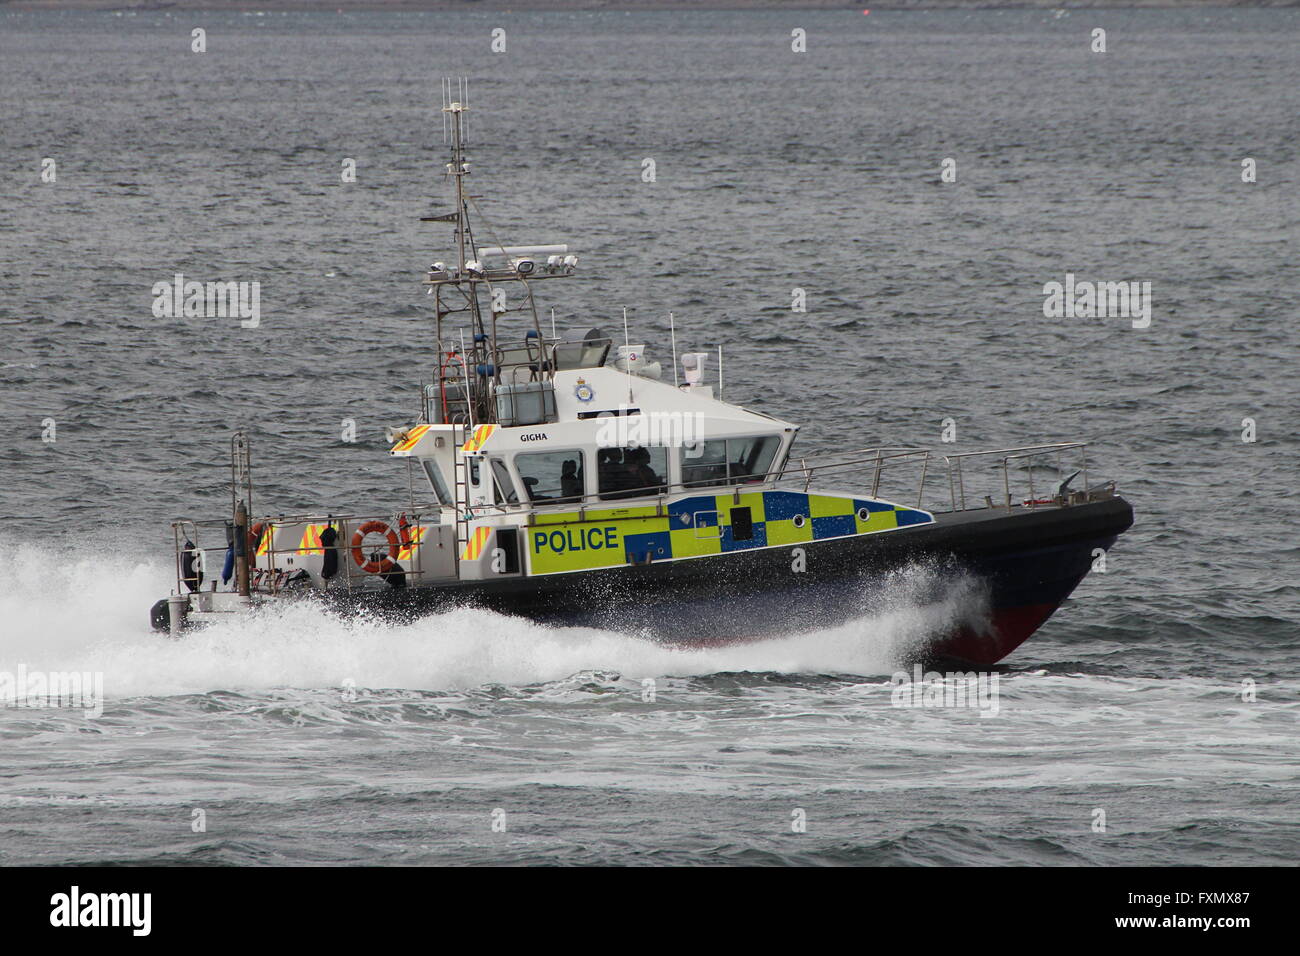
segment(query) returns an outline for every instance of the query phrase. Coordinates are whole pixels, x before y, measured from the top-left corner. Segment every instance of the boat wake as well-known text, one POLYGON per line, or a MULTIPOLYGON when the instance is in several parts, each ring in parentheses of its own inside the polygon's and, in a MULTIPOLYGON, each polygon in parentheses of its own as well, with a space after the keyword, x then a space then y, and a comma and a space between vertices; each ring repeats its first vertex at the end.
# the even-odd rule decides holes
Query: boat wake
POLYGON ((740 672, 877 676, 893 673, 935 632, 983 615, 982 595, 975 582, 945 580, 922 566, 896 572, 862 599, 863 614, 845 625, 721 647, 682 648, 631 635, 590 628, 550 627, 477 609, 460 609, 399 624, 362 614, 342 617, 305 602, 261 608, 189 633, 175 642, 150 630, 143 609, 170 585, 171 567, 113 554, 0 544, 0 616, 5 636, 0 642, 0 672, 102 672, 104 695, 109 698, 180 695, 218 690, 311 689, 350 686, 373 689, 458 690, 493 684, 516 686, 561 681, 583 671, 614 671, 630 679, 740 672))

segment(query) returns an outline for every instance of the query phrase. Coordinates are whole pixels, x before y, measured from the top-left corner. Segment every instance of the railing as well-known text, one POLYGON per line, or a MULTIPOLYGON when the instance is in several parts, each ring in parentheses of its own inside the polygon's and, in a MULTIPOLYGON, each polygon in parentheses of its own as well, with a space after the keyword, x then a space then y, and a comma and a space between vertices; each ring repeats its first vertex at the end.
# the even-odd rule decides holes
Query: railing
POLYGON ((797 468, 788 463, 784 473, 788 478, 797 475, 796 481, 802 481, 805 493, 809 490, 813 481, 828 473, 867 466, 871 468, 870 495, 878 498, 884 467, 920 461, 921 472, 917 493, 917 508, 922 506, 925 483, 929 467, 930 453, 927 449, 900 447, 883 447, 856 450, 848 453, 854 457, 843 460, 809 465, 805 459, 801 458, 797 468))
POLYGON ((784 481, 796 480, 806 492, 815 480, 837 472, 867 478, 872 498, 880 496, 882 477, 888 467, 896 474, 899 466, 920 466, 920 477, 916 484, 916 507, 925 508, 926 481, 937 462, 947 472, 949 495, 946 503, 952 511, 991 507, 1012 507, 1018 498, 1011 473, 1022 463, 1026 475, 1027 495, 1020 503, 1025 507, 1060 506, 1088 500, 1093 494, 1113 494, 1113 482, 1103 490, 1089 488, 1086 442, 1063 442, 939 455, 927 449, 900 447, 869 448, 849 453, 849 458, 812 463, 804 459, 792 460, 786 467, 784 481), (1000 472, 999 493, 995 496, 982 488, 974 503, 967 487, 969 461, 980 458, 993 458, 994 473, 1000 472), (1060 484, 1067 484, 1074 476, 1066 477, 1067 462, 1083 480, 1081 489, 1066 494, 1058 487, 1040 495, 1043 489, 1035 487, 1034 470, 1042 467, 1040 459, 1054 459, 1053 471, 1060 484))
MULTIPOLYGON (((536 381, 551 377, 554 372, 603 367, 612 345, 612 339, 603 335, 575 341, 561 337, 539 337, 528 334, 521 345, 499 343, 485 355, 500 385, 509 385, 536 381)), ((473 403, 483 389, 495 400, 495 385, 490 389, 481 381, 476 366, 471 378, 470 363, 461 353, 453 351, 444 356, 433 381, 425 384, 422 396, 421 422, 474 425, 473 403)), ((493 411, 484 421, 496 421, 496 415, 493 411)))
MULTIPOLYGON (((1002 475, 1003 505, 1009 508, 1013 502, 1010 477, 1010 463, 1014 461, 1027 461, 1028 497, 1024 502, 1025 506, 1034 507, 1043 504, 1061 504, 1055 491, 1050 498, 1040 499, 1036 496, 1033 481, 1034 460, 1041 457, 1056 456, 1056 476, 1064 475, 1064 458, 1067 452, 1077 451, 1085 491, 1088 487, 1086 442, 1068 442, 951 454, 943 456, 948 468, 950 495, 952 510, 967 510, 964 466, 964 462, 974 458, 999 456, 1002 475)), ((993 506, 991 496, 985 496, 985 507, 993 506)))
MULTIPOLYGON (((351 590, 383 579, 383 575, 366 572, 354 563, 352 536, 361 526, 372 521, 382 522, 399 537, 399 551, 409 551, 409 556, 395 561, 404 577, 418 579, 424 575, 423 546, 431 542, 428 530, 440 522, 423 523, 423 513, 412 513, 407 518, 417 537, 408 544, 403 539, 399 516, 390 515, 283 515, 273 518, 250 520, 250 529, 262 524, 262 531, 249 545, 249 569, 252 593, 278 594, 299 570, 308 570, 305 565, 291 568, 277 558, 317 555, 332 551, 338 554, 338 571, 324 582, 326 589, 341 587, 351 590), (298 542, 295 546, 276 548, 275 530, 293 526, 331 526, 336 528, 339 536, 336 543, 328 546, 318 541, 298 542)), ((209 554, 220 554, 222 563, 230 543, 227 539, 228 521, 178 519, 172 522, 174 539, 177 594, 190 594, 183 566, 184 555, 190 551, 202 552, 203 578, 198 591, 226 593, 218 590, 222 568, 209 565, 209 554), (217 544, 204 544, 203 529, 219 539, 217 544)), ((376 551, 387 553, 389 547, 386 537, 381 545, 366 544, 364 538, 360 548, 364 557, 376 551)), ((237 583, 232 572, 230 587, 234 589, 237 583)))

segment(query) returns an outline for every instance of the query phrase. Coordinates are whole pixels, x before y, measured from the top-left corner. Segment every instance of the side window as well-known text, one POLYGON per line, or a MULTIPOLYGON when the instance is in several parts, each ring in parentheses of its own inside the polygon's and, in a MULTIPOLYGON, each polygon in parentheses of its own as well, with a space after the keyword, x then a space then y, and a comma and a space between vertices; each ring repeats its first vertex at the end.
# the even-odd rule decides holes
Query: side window
POLYGON ((507 504, 518 504, 518 497, 514 483, 504 462, 496 458, 491 458, 491 465, 497 488, 498 500, 507 504))
POLYGON ((732 483, 746 483, 761 482, 766 478, 781 442, 780 436, 762 436, 750 438, 716 440, 684 445, 681 456, 682 482, 687 489, 732 483))
POLYGON ((581 502, 584 492, 584 462, 582 452, 577 450, 516 454, 515 464, 523 485, 523 497, 528 501, 545 504, 568 504, 581 502))
POLYGON ((726 456, 726 440, 715 440, 683 444, 681 453, 682 483, 688 489, 725 484, 727 479, 726 456))
POLYGON ((731 481, 760 482, 766 478, 781 441, 780 436, 765 436, 761 437, 735 440, 727 439, 728 473, 731 481))
POLYGON ((667 489, 667 447, 641 447, 602 448, 597 453, 598 492, 601 498, 607 500, 664 494, 667 489))
POLYGON ((451 505, 455 504, 449 493, 445 482, 437 465, 431 459, 422 459, 421 464, 428 478, 438 502, 443 505, 451 505))

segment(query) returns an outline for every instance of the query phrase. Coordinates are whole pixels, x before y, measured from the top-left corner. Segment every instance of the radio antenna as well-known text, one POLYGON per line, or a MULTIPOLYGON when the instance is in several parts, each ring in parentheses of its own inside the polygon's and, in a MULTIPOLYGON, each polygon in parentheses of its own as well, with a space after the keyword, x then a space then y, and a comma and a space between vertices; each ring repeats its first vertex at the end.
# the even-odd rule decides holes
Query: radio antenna
MULTIPOLYGON (((468 99, 468 77, 464 76, 460 78, 460 101, 462 106, 465 110, 469 110, 468 99)), ((467 131, 467 124, 463 122, 467 117, 462 116, 462 136, 464 144, 468 144, 467 131)))
POLYGON ((628 326, 627 307, 623 307, 623 320, 625 335, 625 345, 624 356, 625 368, 628 378, 628 403, 630 407, 634 401, 633 396, 632 374, 630 362, 630 342, 628 326))
POLYGON ((677 352, 675 338, 674 313, 670 311, 669 315, 670 321, 670 333, 672 345, 672 359, 674 374, 674 386, 679 388, 677 352))
POLYGON ((447 111, 450 105, 451 100, 450 93, 450 77, 443 77, 440 84, 440 88, 442 97, 442 120, 443 142, 445 146, 448 142, 448 118, 447 111))

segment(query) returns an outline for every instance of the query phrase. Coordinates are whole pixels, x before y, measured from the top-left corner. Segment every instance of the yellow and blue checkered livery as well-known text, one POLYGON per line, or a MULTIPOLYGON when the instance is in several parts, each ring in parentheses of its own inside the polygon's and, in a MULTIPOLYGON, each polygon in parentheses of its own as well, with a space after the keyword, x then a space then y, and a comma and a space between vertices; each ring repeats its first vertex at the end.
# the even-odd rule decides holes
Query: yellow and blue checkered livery
POLYGON ((931 523, 934 519, 929 513, 881 501, 783 491, 763 491, 691 496, 669 503, 665 510, 655 506, 589 509, 585 513, 571 512, 539 514, 527 529, 530 574, 552 574, 658 561, 711 556, 752 549, 776 547, 891 530, 903 526, 931 523))

